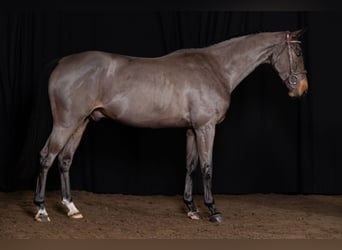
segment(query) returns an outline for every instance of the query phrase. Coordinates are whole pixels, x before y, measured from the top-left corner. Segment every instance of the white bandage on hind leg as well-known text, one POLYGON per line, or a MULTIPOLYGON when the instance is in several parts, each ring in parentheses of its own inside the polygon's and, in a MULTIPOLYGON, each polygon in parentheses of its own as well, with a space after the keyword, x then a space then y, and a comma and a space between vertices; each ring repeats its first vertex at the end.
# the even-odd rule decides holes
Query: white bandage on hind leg
POLYGON ((84 217, 82 215, 76 207, 73 202, 70 202, 65 199, 63 199, 62 202, 62 204, 66 206, 68 210, 68 211, 67 215, 70 216, 80 218, 84 217))

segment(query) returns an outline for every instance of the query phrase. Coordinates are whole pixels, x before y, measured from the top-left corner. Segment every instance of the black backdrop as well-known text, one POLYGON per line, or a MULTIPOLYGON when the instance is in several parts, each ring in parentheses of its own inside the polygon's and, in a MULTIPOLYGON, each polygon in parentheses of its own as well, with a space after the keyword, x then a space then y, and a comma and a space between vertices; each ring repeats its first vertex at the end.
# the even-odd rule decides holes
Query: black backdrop
MULTIPOLYGON (((47 77, 46 64, 52 60, 73 53, 88 50, 99 50, 128 55, 149 57, 160 56, 181 48, 202 47, 237 36, 264 31, 280 31, 307 28, 302 44, 310 87, 308 95, 303 100, 293 100, 288 97, 286 88, 268 64, 260 66, 238 86, 232 96, 232 103, 225 121, 217 127, 214 149, 214 193, 252 193, 261 192, 342 194, 342 168, 341 95, 342 85, 339 77, 342 40, 339 36, 341 12, 297 11, 191 11, 163 10, 159 11, 96 9, 88 8, 84 10, 69 9, 49 10, 12 10, 0 12, 0 190, 7 191, 22 189, 33 189, 38 168, 38 154, 51 129, 51 118, 46 91, 47 77)), ((91 122, 86 131, 74 159, 71 170, 72 188, 97 192, 140 194, 179 194, 183 192, 185 172, 185 129, 145 129, 128 127, 108 120, 103 120, 97 123, 91 122)), ((56 164, 49 172, 48 189, 59 189, 59 179, 56 164)), ((201 178, 197 172, 195 192, 201 192, 201 178)))

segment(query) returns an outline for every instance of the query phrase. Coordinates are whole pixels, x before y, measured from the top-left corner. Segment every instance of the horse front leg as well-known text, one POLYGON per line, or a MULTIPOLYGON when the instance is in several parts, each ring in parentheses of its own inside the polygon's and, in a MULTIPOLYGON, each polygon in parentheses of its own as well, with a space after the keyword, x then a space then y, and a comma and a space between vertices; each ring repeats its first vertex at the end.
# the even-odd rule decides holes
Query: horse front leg
POLYGON ((217 210, 212 193, 212 180, 213 168, 212 164, 213 146, 215 134, 215 124, 209 123, 200 127, 195 130, 196 134, 198 152, 200 161, 202 177, 203 177, 204 197, 204 201, 210 212, 209 220, 212 222, 223 222, 223 218, 220 212, 217 210))
POLYGON ((61 184, 62 204, 68 209, 67 215, 71 218, 76 219, 80 219, 84 217, 76 207, 72 200, 70 184, 70 179, 69 172, 72 162, 74 154, 79 144, 83 134, 85 130, 89 120, 87 118, 80 126, 70 138, 58 157, 59 163, 59 167, 61 180, 61 184))
POLYGON ((188 211, 187 215, 192 219, 201 219, 201 216, 193 200, 193 174, 197 166, 198 162, 198 154, 195 135, 192 129, 188 129, 187 132, 187 156, 186 160, 187 160, 186 164, 187 170, 185 181, 184 198, 184 202, 186 205, 188 209, 188 211))

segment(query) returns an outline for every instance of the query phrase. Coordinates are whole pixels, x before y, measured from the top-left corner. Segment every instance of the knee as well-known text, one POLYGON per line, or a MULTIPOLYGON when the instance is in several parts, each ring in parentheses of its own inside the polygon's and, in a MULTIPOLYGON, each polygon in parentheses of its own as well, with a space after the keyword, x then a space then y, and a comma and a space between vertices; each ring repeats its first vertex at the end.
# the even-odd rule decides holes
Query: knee
POLYGON ((59 167, 60 171, 64 173, 64 172, 68 172, 72 163, 72 159, 70 157, 62 156, 58 158, 59 162, 59 167))
POLYGON ((195 172, 197 165, 198 164, 194 161, 192 162, 191 163, 187 168, 187 171, 188 175, 192 176, 194 175, 196 171, 195 172))
POLYGON ((42 155, 40 157, 40 163, 42 170, 46 170, 47 171, 51 166, 53 162, 53 161, 49 155, 48 156, 42 155))
POLYGON ((208 166, 202 167, 201 171, 202 169, 202 174, 204 178, 208 180, 211 179, 212 175, 212 167, 210 165, 206 165, 208 166))

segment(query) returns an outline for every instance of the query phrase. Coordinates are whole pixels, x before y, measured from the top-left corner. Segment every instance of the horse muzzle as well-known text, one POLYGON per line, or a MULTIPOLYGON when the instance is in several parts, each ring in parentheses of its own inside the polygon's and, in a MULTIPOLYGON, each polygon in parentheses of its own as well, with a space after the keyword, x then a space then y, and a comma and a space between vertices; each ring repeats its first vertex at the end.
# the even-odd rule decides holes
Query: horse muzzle
POLYGON ((299 97, 306 94, 308 89, 308 83, 306 79, 301 79, 303 80, 300 80, 297 88, 294 88, 290 90, 288 94, 289 94, 290 97, 299 97))

